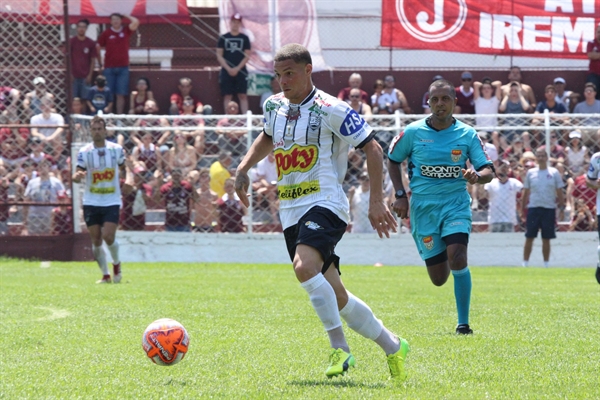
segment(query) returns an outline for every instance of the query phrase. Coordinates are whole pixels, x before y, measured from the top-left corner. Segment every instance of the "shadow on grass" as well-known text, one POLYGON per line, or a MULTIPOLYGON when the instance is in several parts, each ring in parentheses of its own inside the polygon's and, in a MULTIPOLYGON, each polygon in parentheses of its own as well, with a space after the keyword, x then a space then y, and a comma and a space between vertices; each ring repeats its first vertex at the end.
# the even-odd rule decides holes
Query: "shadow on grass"
POLYGON ((345 380, 336 380, 330 379, 328 380, 297 380, 289 381, 288 384, 296 386, 305 387, 325 386, 338 387, 359 388, 378 389, 382 389, 387 388, 387 385, 383 383, 372 383, 374 384, 356 382, 345 380))
POLYGON ((187 382, 179 380, 175 380, 172 378, 167 379, 164 384, 166 386, 180 386, 182 387, 187 386, 187 382))

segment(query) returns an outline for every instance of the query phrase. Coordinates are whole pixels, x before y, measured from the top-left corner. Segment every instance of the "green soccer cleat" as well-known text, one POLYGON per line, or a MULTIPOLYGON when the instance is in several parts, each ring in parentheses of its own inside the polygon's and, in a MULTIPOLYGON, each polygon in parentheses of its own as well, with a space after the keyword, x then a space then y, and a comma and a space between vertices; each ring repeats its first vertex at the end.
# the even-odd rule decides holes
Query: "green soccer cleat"
POLYGON ((345 375, 350 367, 355 367, 355 359, 353 355, 348 353, 341 349, 334 349, 329 358, 330 364, 325 373, 328 378, 330 378, 341 375, 345 375))
POLYGON ((407 376, 407 373, 405 369, 405 361, 410 349, 408 342, 404 339, 400 338, 400 349, 395 353, 387 356, 387 361, 392 379, 398 382, 402 382, 406 380, 407 376))

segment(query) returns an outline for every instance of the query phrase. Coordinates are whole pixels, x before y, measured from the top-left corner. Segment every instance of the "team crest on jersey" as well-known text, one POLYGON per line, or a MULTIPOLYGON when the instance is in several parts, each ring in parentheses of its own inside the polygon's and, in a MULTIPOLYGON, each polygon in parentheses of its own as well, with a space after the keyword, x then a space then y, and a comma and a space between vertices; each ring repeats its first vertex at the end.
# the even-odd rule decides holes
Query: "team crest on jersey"
POLYGON ((462 150, 458 149, 454 149, 451 151, 451 155, 452 161, 457 162, 461 159, 462 154, 462 150))
POLYGON ((422 239, 423 243, 427 250, 432 250, 434 246, 434 241, 432 236, 427 236, 422 239))
POLYGON ((286 150, 279 148, 275 150, 274 154, 277 168, 278 180, 282 179, 284 175, 287 175, 293 172, 307 172, 311 170, 317 162, 318 156, 318 149, 316 145, 301 146, 295 143, 290 149, 286 150))
POLYGON ((309 121, 309 126, 310 130, 315 131, 317 131, 319 128, 321 124, 321 116, 319 115, 311 115, 309 121))
POLYGON ((289 104, 289 108, 286 116, 289 122, 290 121, 294 121, 298 120, 301 116, 300 109, 300 105, 289 104))

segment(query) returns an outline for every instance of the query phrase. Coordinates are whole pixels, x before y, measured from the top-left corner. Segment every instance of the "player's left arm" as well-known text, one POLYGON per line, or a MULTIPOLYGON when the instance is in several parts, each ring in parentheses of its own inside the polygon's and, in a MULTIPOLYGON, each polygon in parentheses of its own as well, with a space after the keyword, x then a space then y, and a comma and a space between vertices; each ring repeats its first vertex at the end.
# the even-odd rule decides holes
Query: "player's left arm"
POLYGON ((476 133, 473 130, 471 141, 469 147, 469 159, 475 170, 462 168, 463 177, 471 184, 483 184, 488 183, 494 178, 494 169, 492 161, 487 154, 483 143, 476 133))

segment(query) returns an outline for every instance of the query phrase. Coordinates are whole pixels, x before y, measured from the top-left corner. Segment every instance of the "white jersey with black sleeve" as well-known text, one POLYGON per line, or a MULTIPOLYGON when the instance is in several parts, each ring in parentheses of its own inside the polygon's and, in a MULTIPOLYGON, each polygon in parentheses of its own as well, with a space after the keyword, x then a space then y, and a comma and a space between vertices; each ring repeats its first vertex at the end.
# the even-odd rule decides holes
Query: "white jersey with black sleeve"
POLYGON ((349 221, 349 203, 341 185, 344 179, 347 168, 349 145, 360 148, 374 137, 373 129, 346 103, 314 87, 311 93, 299 104, 293 104, 281 93, 269 97, 263 106, 264 116, 264 133, 272 138, 276 163, 281 222, 284 229, 297 224, 298 220, 312 207, 319 206, 329 209, 345 222, 349 221))
POLYGON ((104 207, 117 205, 121 206, 121 196, 119 180, 119 167, 124 164, 125 159, 123 149, 120 145, 106 141, 105 147, 99 148, 94 147, 94 143, 89 143, 80 149, 77 159, 77 167, 86 170, 85 188, 83 198, 83 206, 99 206, 104 207))
MULTIPOLYGON (((600 152, 596 152, 598 153, 594 153, 590 161, 589 168, 587 173, 587 177, 591 180, 594 181, 600 178, 600 152)), ((596 199, 596 213, 600 216, 600 189, 598 189, 596 199)))

